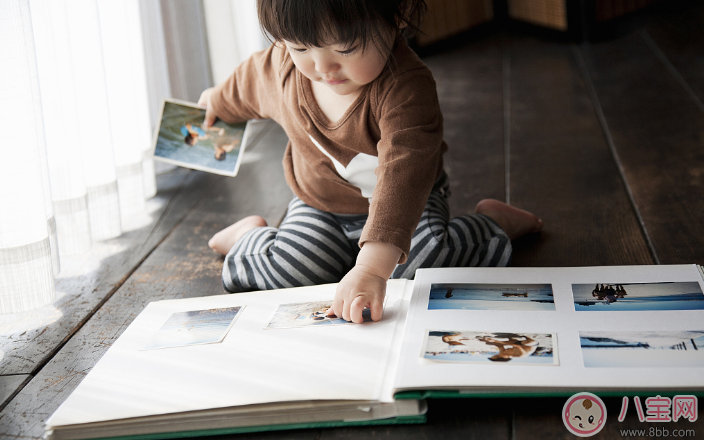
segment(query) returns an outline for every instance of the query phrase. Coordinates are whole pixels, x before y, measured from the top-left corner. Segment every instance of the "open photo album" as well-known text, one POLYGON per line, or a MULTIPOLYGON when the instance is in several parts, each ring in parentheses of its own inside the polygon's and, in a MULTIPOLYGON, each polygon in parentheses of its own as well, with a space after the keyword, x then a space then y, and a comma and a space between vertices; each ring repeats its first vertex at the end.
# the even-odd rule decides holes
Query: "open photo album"
POLYGON ((388 284, 382 321, 354 324, 325 314, 334 297, 336 284, 154 302, 146 307, 45 424, 48 439, 139 438, 163 438, 313 427, 424 422, 427 397, 533 396, 568 395, 578 392, 621 394, 641 392, 698 394, 704 392, 704 278, 698 265, 557 268, 487 268, 421 269, 413 280, 391 280, 388 284))
POLYGON ((203 125, 205 118, 205 109, 192 103, 167 98, 163 103, 159 124, 156 130, 153 144, 152 155, 156 160, 180 166, 227 176, 235 176, 238 172, 249 137, 249 123, 228 124, 218 119, 210 128, 203 125))

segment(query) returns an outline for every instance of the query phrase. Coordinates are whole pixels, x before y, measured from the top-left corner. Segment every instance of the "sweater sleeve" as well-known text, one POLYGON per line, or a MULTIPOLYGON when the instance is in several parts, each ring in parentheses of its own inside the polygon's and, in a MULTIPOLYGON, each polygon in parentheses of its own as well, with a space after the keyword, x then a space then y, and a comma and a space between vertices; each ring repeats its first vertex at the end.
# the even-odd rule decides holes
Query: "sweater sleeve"
POLYGON ((269 118, 276 119, 278 107, 276 103, 280 102, 280 80, 285 57, 282 48, 272 44, 268 49, 255 53, 237 67, 232 75, 222 83, 216 86, 211 96, 211 104, 217 117, 228 123, 240 122, 250 119, 264 119, 269 118))
POLYGON ((407 260, 413 234, 418 224, 442 162, 442 155, 446 147, 443 141, 443 121, 438 101, 435 83, 429 70, 418 69, 393 77, 378 96, 377 115, 381 135, 377 147, 379 165, 376 170, 377 182, 372 197, 368 219, 360 239, 360 246, 369 241, 377 241, 390 244, 400 249, 402 254, 399 264, 407 260))

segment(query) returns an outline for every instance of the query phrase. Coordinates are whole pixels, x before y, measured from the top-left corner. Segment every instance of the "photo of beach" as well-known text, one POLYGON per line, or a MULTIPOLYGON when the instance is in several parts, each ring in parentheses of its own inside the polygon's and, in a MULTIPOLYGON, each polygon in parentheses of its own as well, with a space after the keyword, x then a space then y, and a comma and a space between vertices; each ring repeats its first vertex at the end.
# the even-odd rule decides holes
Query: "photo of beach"
POLYGON ((422 357, 429 360, 443 362, 497 364, 554 365, 559 365, 557 356, 554 352, 556 339, 554 334, 534 333, 473 332, 469 331, 446 331, 428 330, 422 353, 422 357))
POLYGON ((653 368, 668 367, 704 367, 704 330, 700 331, 639 331, 629 332, 611 331, 587 331, 579 332, 581 348, 585 367, 649 367, 653 368))
MULTIPOLYGON (((327 316, 327 312, 332 305, 332 300, 327 301, 322 301, 301 303, 285 304, 280 305, 266 328, 291 328, 311 326, 330 325, 353 324, 352 322, 334 316, 327 316)), ((370 309, 363 310, 363 318, 364 322, 372 322, 370 309)))
POLYGON ((155 159, 181 166, 231 176, 237 175, 240 159, 243 148, 242 144, 245 132, 246 122, 235 124, 227 124, 220 120, 208 128, 203 127, 205 113, 204 109, 185 103, 166 100, 164 104, 154 151, 155 159))
POLYGON ((145 350, 214 343, 221 342, 228 332, 243 307, 235 307, 190 311, 173 313, 165 323, 143 348, 145 350))
POLYGON ((704 309, 704 296, 698 282, 666 282, 662 283, 627 283, 623 284, 604 283, 572 284, 574 304, 577 311, 632 311, 699 310, 704 309))
POLYGON ((431 285, 428 310, 445 310, 449 309, 464 310, 510 310, 533 311, 555 311, 552 286, 548 284, 507 284, 441 283, 431 285))

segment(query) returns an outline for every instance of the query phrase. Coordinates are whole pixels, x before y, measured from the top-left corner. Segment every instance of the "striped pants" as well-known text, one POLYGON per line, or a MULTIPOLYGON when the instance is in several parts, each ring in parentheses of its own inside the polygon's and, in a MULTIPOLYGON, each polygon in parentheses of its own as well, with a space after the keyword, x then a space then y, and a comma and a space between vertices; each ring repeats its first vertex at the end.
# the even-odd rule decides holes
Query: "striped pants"
MULTIPOLYGON (((354 266, 359 249, 358 242, 368 215, 344 215, 329 213, 310 207, 296 197, 289 204, 287 214, 279 228, 264 227, 251 230, 236 243, 226 256, 223 271, 223 285, 228 292, 275 289, 338 282, 354 266)), ((504 266, 508 264, 511 253, 511 242, 503 230, 489 217, 479 214, 460 216, 450 220, 448 207, 449 185, 447 176, 443 175, 436 183, 429 197, 417 228, 412 238, 411 248, 406 262, 397 266, 391 278, 413 278, 416 269, 435 267, 504 266)))

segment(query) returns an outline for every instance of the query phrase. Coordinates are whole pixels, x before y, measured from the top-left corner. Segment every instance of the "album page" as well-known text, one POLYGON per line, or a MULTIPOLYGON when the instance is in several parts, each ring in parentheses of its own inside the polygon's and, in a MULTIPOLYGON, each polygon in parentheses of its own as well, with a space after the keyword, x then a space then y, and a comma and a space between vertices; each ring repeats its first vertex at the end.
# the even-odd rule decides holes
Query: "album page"
POLYGON ((356 324, 325 316, 335 294, 335 285, 329 285, 162 301, 149 304, 112 346, 47 423, 50 427, 192 411, 280 402, 341 401, 394 402, 390 387, 383 388, 383 382, 403 293, 410 280, 389 281, 382 321, 356 324))
POLYGON ((418 270, 403 334, 398 374, 394 382, 395 390, 453 389, 472 393, 533 392, 539 394, 573 389, 600 390, 673 389, 692 390, 704 388, 704 300, 702 275, 697 265, 639 266, 560 268, 479 268, 418 270))

